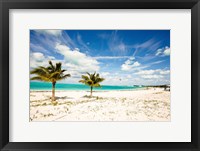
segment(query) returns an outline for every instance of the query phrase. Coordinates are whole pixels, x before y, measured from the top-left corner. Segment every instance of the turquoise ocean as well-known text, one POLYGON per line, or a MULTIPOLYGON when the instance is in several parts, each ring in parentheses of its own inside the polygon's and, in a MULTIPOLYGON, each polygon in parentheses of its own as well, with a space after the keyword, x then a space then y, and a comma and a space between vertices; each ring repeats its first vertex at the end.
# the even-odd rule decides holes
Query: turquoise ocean
MULTIPOLYGON (((91 89, 87 86, 82 84, 72 84, 60 83, 56 83, 56 90, 89 90, 91 89)), ((103 85, 100 87, 92 89, 95 91, 100 91, 117 90, 134 90, 143 88, 140 86, 119 86, 103 85)), ((52 84, 47 82, 35 82, 31 81, 30 84, 30 90, 52 90, 52 84)))

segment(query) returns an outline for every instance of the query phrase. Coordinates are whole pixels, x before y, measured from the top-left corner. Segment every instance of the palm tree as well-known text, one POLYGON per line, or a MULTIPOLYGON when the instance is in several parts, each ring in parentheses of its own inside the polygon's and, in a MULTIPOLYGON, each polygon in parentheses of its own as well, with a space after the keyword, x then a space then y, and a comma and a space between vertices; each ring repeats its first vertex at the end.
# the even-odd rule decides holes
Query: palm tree
POLYGON ((81 83, 85 83, 83 84, 90 86, 91 90, 90 97, 92 97, 92 93, 93 87, 100 87, 100 84, 99 83, 105 80, 104 78, 100 78, 98 73, 97 75, 96 72, 93 74, 91 74, 87 72, 87 75, 82 75, 82 80, 78 81, 81 83))
POLYGON ((36 68, 31 71, 30 70, 30 74, 36 74, 37 76, 31 78, 31 80, 36 80, 48 82, 52 82, 52 102, 55 102, 55 85, 57 81, 62 80, 68 77, 70 77, 70 74, 65 74, 63 73, 67 70, 62 70, 62 63, 56 63, 56 66, 53 65, 51 61, 49 61, 49 65, 51 66, 46 67, 40 66, 36 68))

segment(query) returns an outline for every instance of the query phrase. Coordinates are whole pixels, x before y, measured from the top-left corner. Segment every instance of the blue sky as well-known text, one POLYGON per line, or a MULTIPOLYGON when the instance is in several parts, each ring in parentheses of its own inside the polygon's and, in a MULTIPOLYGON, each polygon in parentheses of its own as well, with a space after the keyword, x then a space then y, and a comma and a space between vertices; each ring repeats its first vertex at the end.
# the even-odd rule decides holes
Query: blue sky
POLYGON ((70 73, 72 77, 61 82, 68 83, 78 83, 79 80, 82 74, 86 72, 92 73, 96 71, 103 77, 106 79, 102 84, 107 85, 147 85, 170 84, 170 30, 30 30, 30 67, 31 69, 38 66, 47 66, 49 60, 56 62, 62 62, 63 68, 67 69, 66 73, 70 73))

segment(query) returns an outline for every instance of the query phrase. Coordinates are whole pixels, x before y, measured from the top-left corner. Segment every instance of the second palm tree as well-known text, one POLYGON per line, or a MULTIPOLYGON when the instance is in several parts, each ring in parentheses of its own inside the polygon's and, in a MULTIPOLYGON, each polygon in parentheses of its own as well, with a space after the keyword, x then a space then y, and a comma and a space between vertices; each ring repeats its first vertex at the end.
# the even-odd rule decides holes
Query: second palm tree
POLYGON ((86 85, 90 86, 90 97, 92 97, 93 87, 99 87, 102 85, 98 84, 106 79, 102 78, 100 78, 99 74, 96 74, 96 72, 93 74, 91 74, 87 72, 87 75, 82 75, 82 80, 78 81, 85 84, 86 85))

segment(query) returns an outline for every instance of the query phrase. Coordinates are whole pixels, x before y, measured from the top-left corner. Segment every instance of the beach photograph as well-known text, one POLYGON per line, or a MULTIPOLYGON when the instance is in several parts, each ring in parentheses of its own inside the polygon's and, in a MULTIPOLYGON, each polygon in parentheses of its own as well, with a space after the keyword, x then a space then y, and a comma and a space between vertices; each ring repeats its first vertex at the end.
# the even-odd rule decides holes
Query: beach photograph
POLYGON ((87 30, 47 29, 32 29, 30 32, 30 49, 29 51, 30 67, 29 122, 171 122, 170 77, 170 30, 138 30, 134 29, 128 30, 87 30))

